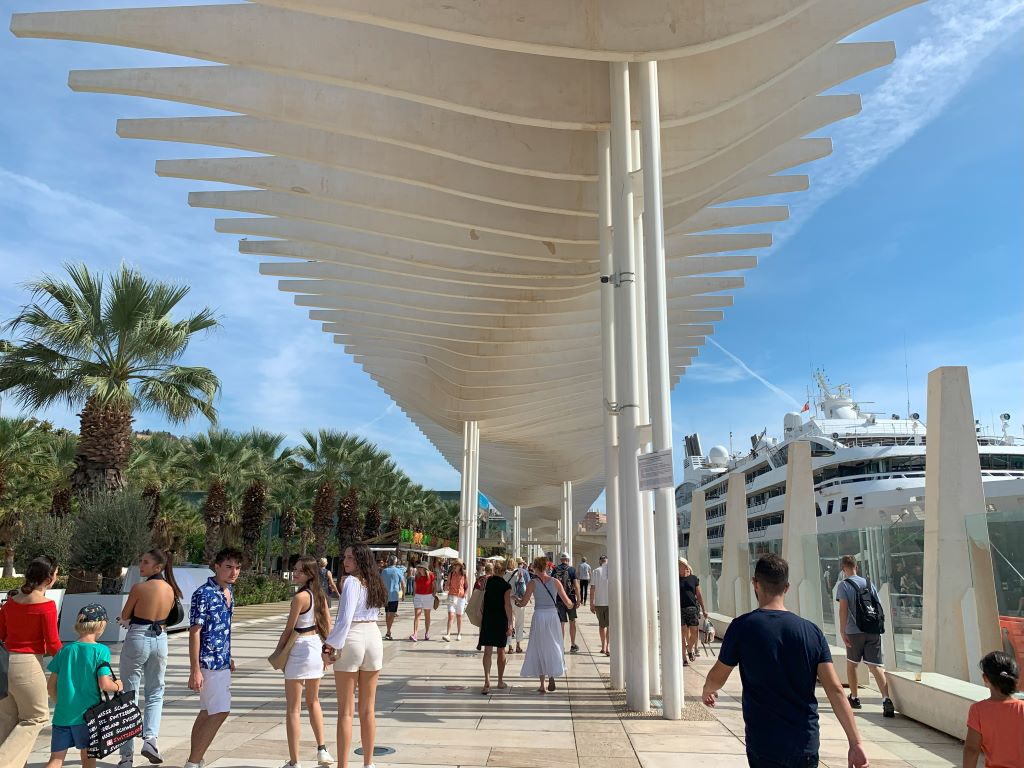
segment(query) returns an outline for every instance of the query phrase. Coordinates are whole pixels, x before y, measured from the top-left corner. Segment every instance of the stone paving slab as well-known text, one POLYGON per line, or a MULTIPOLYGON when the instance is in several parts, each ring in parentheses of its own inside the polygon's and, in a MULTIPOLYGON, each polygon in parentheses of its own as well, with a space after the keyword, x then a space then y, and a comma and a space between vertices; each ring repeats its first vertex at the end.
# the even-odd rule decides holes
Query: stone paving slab
MULTIPOLYGON (((376 758, 377 765, 401 768, 549 768, 674 768, 690 764, 708 768, 746 767, 739 675, 734 673, 714 710, 691 712, 711 719, 668 721, 654 717, 626 716, 615 707, 619 697, 607 689, 609 659, 590 650, 598 645, 595 616, 584 610, 580 617, 579 654, 566 656, 567 673, 554 694, 536 694, 536 681, 518 676, 524 655, 510 654, 506 672, 509 688, 481 696, 482 670, 474 632, 465 632, 461 642, 442 642, 438 633, 429 641, 397 640, 385 643, 385 666, 378 691, 377 744, 395 747, 395 754, 376 758)), ((234 709, 207 756, 206 768, 280 768, 287 758, 282 677, 264 661, 277 640, 287 609, 287 603, 241 608, 236 611, 234 650, 237 669, 233 686, 234 709)), ((954 739, 906 718, 884 719, 876 692, 865 689, 857 718, 874 768, 938 768, 960 765, 960 744, 954 739)), ((187 757, 189 734, 199 701, 187 688, 187 634, 172 634, 160 743, 167 768, 179 768, 187 757)), ((837 720, 821 697, 822 768, 845 768, 846 742, 837 720)), ((683 674, 689 702, 697 697, 714 658, 699 657, 683 674)), ((337 711, 333 677, 326 677, 320 689, 329 743, 333 748, 337 711)), ((412 608, 409 600, 400 609, 393 636, 406 639, 411 630, 412 608)), ((31 757, 29 768, 43 768, 48 754, 49 732, 46 728, 31 757)), ((302 726, 302 755, 311 767, 312 736, 307 723, 302 726)), ((99 762, 104 766, 116 766, 116 754, 99 762)), ((354 747, 359 745, 358 716, 353 732, 354 747)), ((358 768, 362 759, 352 754, 348 765, 358 768)), ((147 765, 138 757, 135 766, 147 765)))

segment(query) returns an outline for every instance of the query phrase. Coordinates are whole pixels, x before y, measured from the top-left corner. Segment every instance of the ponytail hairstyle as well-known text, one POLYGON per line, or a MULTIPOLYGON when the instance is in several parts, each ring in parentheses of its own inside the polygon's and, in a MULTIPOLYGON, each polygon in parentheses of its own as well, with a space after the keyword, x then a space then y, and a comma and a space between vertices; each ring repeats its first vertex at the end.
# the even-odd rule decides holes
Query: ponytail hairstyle
POLYGON ((53 578, 57 571, 57 564, 53 558, 43 555, 32 560, 25 569, 24 582, 20 588, 21 592, 27 596, 40 587, 45 585, 53 578))
MULTIPOLYGON (((369 547, 364 544, 354 544, 347 548, 351 553, 359 571, 355 574, 351 574, 367 587, 366 607, 371 608, 384 608, 388 601, 388 590, 381 577, 369 547)), ((426 569, 426 565, 421 562, 416 566, 426 569)))
POLYGON ((304 588, 310 591, 314 613, 314 623, 317 633, 323 641, 327 639, 329 623, 327 598, 320 580, 318 560, 314 556, 303 555, 296 562, 294 568, 299 574, 304 588))
POLYGON ((173 558, 172 554, 161 549, 155 548, 150 550, 146 553, 157 565, 161 566, 165 579, 172 589, 174 596, 180 600, 182 597, 182 593, 177 583, 173 573, 173 558))
POLYGON ((1020 669, 1018 664, 1012 656, 1004 652, 994 650, 981 659, 979 666, 987 680, 1005 696, 1011 696, 1017 689, 1017 684, 1020 674, 1020 669))

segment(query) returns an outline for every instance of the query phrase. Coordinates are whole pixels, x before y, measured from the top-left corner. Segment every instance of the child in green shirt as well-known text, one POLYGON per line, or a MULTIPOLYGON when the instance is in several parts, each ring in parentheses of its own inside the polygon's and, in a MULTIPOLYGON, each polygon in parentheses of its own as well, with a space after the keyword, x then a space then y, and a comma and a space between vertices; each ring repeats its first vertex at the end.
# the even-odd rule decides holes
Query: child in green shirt
POLYGON ((52 721, 51 754, 46 768, 61 768, 70 747, 80 748, 83 768, 95 768, 97 760, 88 756, 89 735, 84 720, 85 711, 101 701, 100 691, 117 692, 122 691, 122 683, 112 678, 109 648, 96 642, 106 629, 107 611, 99 604, 91 604, 82 608, 76 619, 75 629, 79 636, 79 641, 65 645, 51 661, 47 669, 52 673, 48 681, 49 695, 56 703, 52 721))

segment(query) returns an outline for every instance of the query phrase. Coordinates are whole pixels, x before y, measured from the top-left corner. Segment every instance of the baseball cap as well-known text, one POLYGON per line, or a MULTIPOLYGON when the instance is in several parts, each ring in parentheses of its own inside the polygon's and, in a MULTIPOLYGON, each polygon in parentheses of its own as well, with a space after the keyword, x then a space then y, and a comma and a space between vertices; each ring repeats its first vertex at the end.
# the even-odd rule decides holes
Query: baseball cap
POLYGON ((80 609, 77 618, 77 623, 99 622, 108 620, 108 615, 104 605, 93 603, 84 606, 80 609))
POLYGON ((607 561, 607 555, 603 555, 603 553, 599 558, 599 560, 603 561, 607 561))
POLYGON ((560 559, 570 559, 570 556, 568 552, 562 552, 560 556, 560 559))

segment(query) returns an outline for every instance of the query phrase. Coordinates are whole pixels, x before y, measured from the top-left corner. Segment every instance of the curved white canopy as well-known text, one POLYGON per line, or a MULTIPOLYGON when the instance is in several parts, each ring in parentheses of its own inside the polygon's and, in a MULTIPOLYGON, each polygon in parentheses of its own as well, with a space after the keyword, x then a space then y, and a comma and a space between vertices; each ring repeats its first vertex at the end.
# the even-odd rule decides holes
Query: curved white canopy
POLYGON ((829 139, 805 137, 860 110, 857 95, 821 95, 835 85, 893 60, 891 43, 838 43, 852 31, 911 4, 913 0, 571 0, 523 0, 259 0, 255 3, 14 15, 11 29, 19 36, 77 40, 149 49, 213 62, 208 66, 72 71, 71 88, 198 104, 231 113, 223 116, 120 120, 117 131, 124 137, 226 147, 261 156, 167 160, 156 166, 161 176, 213 181, 244 189, 192 193, 190 205, 253 215, 217 220, 217 231, 244 235, 240 251, 273 259, 260 264, 379 384, 455 467, 461 464, 463 421, 480 422, 480 489, 503 506, 522 505, 526 526, 556 518, 564 480, 572 480, 578 516, 604 487, 597 204, 597 135, 609 125, 609 61, 659 60, 672 384, 679 380, 744 280, 738 273, 757 264, 750 251, 770 245, 770 234, 726 231, 780 221, 788 214, 782 205, 722 205, 807 188, 807 176, 781 173, 830 153, 829 139))

